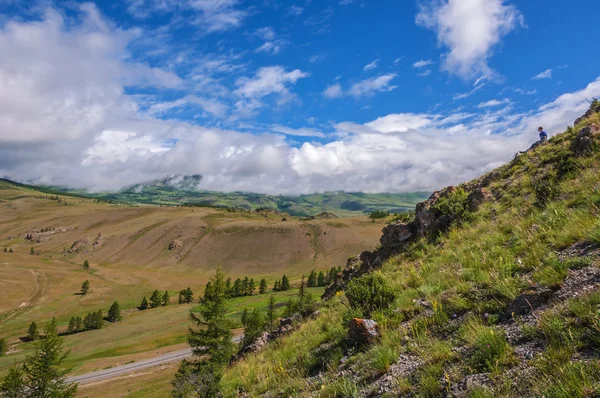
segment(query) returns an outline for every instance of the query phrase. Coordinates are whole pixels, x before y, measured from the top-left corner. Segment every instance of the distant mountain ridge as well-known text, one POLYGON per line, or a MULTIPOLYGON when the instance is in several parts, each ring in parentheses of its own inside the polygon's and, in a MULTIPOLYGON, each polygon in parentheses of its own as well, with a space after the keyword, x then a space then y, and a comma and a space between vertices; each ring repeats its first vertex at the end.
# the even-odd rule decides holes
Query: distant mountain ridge
POLYGON ((402 212, 414 210, 416 204, 425 200, 429 197, 430 192, 419 192, 395 194, 391 193, 372 194, 359 192, 344 192, 340 191, 294 196, 273 195, 244 192, 221 192, 201 190, 198 188, 202 179, 202 175, 188 175, 174 174, 161 179, 132 185, 115 192, 91 193, 85 190, 54 186, 35 186, 22 184, 48 193, 80 196, 135 205, 145 204, 152 205, 175 206, 187 205, 255 210, 261 208, 268 208, 301 217, 313 216, 325 212, 333 213, 342 217, 362 215, 377 210, 383 210, 391 212, 402 212))

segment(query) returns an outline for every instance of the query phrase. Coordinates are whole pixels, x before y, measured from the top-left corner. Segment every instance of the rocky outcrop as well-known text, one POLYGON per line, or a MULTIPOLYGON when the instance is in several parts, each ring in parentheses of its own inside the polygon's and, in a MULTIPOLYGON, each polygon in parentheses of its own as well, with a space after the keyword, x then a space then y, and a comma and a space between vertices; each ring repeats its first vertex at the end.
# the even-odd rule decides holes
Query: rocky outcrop
POLYGON ((60 233, 64 233, 70 231, 74 229, 73 227, 66 228, 62 227, 60 228, 52 228, 32 229, 28 231, 25 235, 25 239, 30 241, 40 243, 44 242, 49 241, 51 236, 60 233))
POLYGON ((94 249, 100 248, 103 244, 104 240, 100 232, 92 245, 94 249))
POLYGON ((83 252, 87 252, 87 248, 89 244, 89 240, 87 238, 83 238, 74 242, 69 250, 67 250, 67 253, 72 254, 72 253, 83 252))
POLYGON ((296 316, 289 318, 284 318, 280 319, 278 328, 271 333, 267 332, 263 332, 256 340, 255 342, 241 349, 233 358, 233 360, 239 360, 249 353, 255 353, 260 351, 266 347, 269 342, 279 338, 293 331, 299 327, 300 316, 296 316))
POLYGON ((379 337, 378 326, 376 321, 370 319, 354 318, 349 322, 348 329, 348 338, 352 344, 357 345, 368 344, 372 343, 379 337))
POLYGON ((174 251, 182 248, 183 246, 183 241, 180 237, 175 239, 169 244, 168 250, 170 251, 174 251))
POLYGON ((597 142, 600 131, 600 127, 596 125, 592 124, 581 129, 573 141, 571 145, 571 150, 573 151, 574 155, 578 157, 583 156, 592 152, 595 146, 595 142, 597 142))
MULTIPOLYGON (((451 186, 432 194, 428 200, 417 204, 415 211, 415 220, 409 223, 396 222, 386 226, 382 231, 382 235, 380 239, 381 247, 374 252, 366 251, 355 257, 349 259, 346 266, 338 276, 334 282, 327 287, 322 297, 324 299, 328 299, 334 296, 336 292, 343 290, 349 281, 354 278, 370 272, 380 267, 387 258, 400 251, 410 243, 424 237, 434 237, 448 230, 454 220, 452 216, 442 213, 436 206, 439 200, 456 193, 458 188, 451 186)), ((470 211, 475 211, 486 201, 493 196, 481 185, 473 185, 464 187, 468 194, 466 206, 470 211)))
POLYGON ((574 125, 577 125, 593 116, 596 113, 600 113, 600 102, 597 101, 599 100, 595 100, 591 105, 587 112, 583 115, 574 121, 574 125))

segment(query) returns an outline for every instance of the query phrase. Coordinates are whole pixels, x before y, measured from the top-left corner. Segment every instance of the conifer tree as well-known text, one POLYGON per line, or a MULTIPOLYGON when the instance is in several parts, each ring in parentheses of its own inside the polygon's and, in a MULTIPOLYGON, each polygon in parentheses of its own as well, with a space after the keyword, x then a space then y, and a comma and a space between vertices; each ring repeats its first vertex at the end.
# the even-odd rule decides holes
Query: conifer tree
POLYGON ((240 278, 236 279, 233 285, 233 292, 232 296, 234 297, 238 297, 242 295, 242 282, 240 278))
POLYGON ((281 280, 281 291, 286 291, 290 289, 290 283, 288 277, 285 275, 284 274, 281 280))
POLYGON ((116 300, 111 306, 108 312, 107 316, 109 321, 112 322, 116 322, 121 320, 122 319, 122 315, 120 309, 119 303, 116 300))
POLYGON ((77 316, 75 320, 75 330, 77 331, 81 331, 83 328, 83 319, 79 316, 77 316))
POLYGON ((9 368, 7 375, 4 380, 0 386, 0 396, 8 398, 24 398, 28 397, 26 391, 25 380, 22 368, 14 365, 9 368))
POLYGON ((253 295, 256 288, 255 285, 254 279, 253 278, 248 282, 247 295, 253 295))
POLYGON ((158 290, 155 290, 152 294, 150 300, 150 307, 152 308, 156 308, 160 306, 161 304, 161 299, 162 299, 158 290))
POLYGON ((5 339, 4 338, 0 338, 0 356, 5 356, 8 350, 8 344, 7 344, 5 339))
POLYGON ((185 303, 192 303, 193 301, 193 293, 190 287, 188 287, 185 291, 184 293, 185 303))
POLYGON ((74 317, 72 317, 69 322, 68 329, 67 328, 67 333, 73 333, 77 330, 76 327, 76 318, 74 317))
POLYGON ((87 280, 82 284, 81 289, 81 295, 87 295, 87 292, 88 294, 90 288, 90 284, 89 280, 87 280))
POLYGON ((266 293, 268 289, 267 283, 265 278, 261 279, 259 288, 259 292, 261 295, 266 293))
POLYGON ((261 334, 264 329, 265 324, 264 319, 262 315, 258 310, 259 309, 255 309, 250 313, 248 313, 247 318, 245 324, 244 332, 244 336, 242 342, 242 346, 245 347, 254 343, 261 334))
POLYGON ((246 326, 246 324, 248 317, 248 312, 247 308, 244 308, 244 309, 241 316, 241 322, 243 326, 246 326))
POLYGON ((226 281, 226 285, 225 290, 226 288, 226 293, 228 297, 232 295, 232 282, 230 277, 228 277, 226 281))
POLYGON ((317 278, 317 286, 322 287, 320 286, 325 286, 325 276, 323 272, 321 271, 320 271, 317 278))
POLYGON ((248 291, 249 279, 248 277, 245 277, 241 284, 241 295, 243 296, 248 295, 248 291))
POLYGON ((63 340, 58 336, 56 326, 52 323, 48 323, 44 330, 45 335, 43 339, 39 340, 34 353, 28 357, 23 367, 26 389, 28 397, 54 397, 67 398, 74 397, 77 391, 77 383, 66 383, 66 375, 70 369, 60 369, 62 363, 70 352, 62 349, 63 340))
POLYGON ((13 249, 11 247, 9 250, 9 253, 13 253, 13 249))
POLYGON ((167 306, 170 302, 170 297, 168 291, 165 291, 163 295, 161 300, 161 304, 164 306, 167 306))
POLYGON ((224 274, 218 268, 215 276, 211 280, 213 288, 211 294, 203 298, 200 302, 200 313, 190 312, 190 318, 196 327, 189 330, 188 341, 196 357, 203 357, 204 360, 191 362, 184 361, 172 382, 175 389, 173 393, 173 397, 186 397, 191 394, 202 397, 216 397, 219 393, 219 384, 222 377, 224 368, 230 359, 234 348, 232 341, 231 324, 226 318, 227 309, 225 303, 227 299, 224 274))
POLYGON ((306 286, 305 279, 304 275, 302 275, 301 282, 299 290, 299 298, 302 299, 305 297, 306 291, 306 286))
POLYGON ((281 291, 281 280, 277 280, 274 282, 273 291, 276 292, 281 291))
POLYGON ((139 310, 145 310, 149 308, 148 302, 145 296, 144 296, 139 308, 141 309, 139 310))
POLYGON ((274 295, 271 295, 269 298, 266 317, 267 317, 267 323, 268 331, 272 333, 274 331, 275 327, 276 316, 275 299, 274 295))
POLYGON ((37 340, 39 337, 39 333, 37 325, 35 322, 32 322, 28 328, 27 337, 30 340, 37 340))
POLYGON ((4 249, 4 253, 7 253, 8 251, 6 247, 4 249))
POLYGON ((179 292, 178 299, 178 304, 182 304, 185 303, 185 290, 183 290, 179 292))
POLYGON ((312 270, 309 275, 307 281, 307 286, 310 287, 316 287, 317 285, 317 275, 315 270, 312 270))
POLYGON ((35 253, 34 249, 32 246, 30 249, 30 255, 34 255, 35 253))
POLYGON ((85 260, 83 264, 83 268, 84 270, 88 270, 90 267, 89 261, 87 260, 85 260))

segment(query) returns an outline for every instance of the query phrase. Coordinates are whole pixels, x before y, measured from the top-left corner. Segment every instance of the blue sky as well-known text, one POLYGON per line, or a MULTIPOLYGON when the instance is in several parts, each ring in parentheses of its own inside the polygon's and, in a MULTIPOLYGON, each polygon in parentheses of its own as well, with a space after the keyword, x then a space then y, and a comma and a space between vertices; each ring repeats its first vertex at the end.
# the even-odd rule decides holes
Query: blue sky
POLYGON ((81 2, 67 1, 28 2, 0 0, 0 151, 0 175, 21 180, 89 188, 97 190, 112 189, 174 173, 204 175, 200 188, 228 191, 241 190, 275 193, 303 193, 331 190, 361 190, 371 192, 397 192, 434 189, 468 180, 496 167, 535 139, 537 126, 543 124, 551 135, 561 131, 586 109, 586 100, 600 95, 599 69, 593 52, 597 45, 596 21, 600 20, 600 5, 592 1, 578 4, 555 0, 423 0, 413 1, 337 0, 333 1, 141 0, 81 2))

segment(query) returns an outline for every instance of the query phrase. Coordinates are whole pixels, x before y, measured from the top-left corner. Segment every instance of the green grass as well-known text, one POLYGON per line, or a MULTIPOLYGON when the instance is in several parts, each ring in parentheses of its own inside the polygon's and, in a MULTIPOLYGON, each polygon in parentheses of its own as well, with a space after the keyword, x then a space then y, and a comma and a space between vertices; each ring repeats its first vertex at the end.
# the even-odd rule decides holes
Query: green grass
MULTIPOLYGON (((460 192, 439 205, 440 210, 452 215, 455 222, 449 232, 430 240, 421 240, 410 245, 401 253, 387 260, 381 270, 397 295, 390 309, 375 312, 373 316, 380 324, 381 338, 370 347, 353 352, 347 363, 363 392, 370 388, 369 383, 388 371, 401 353, 416 356, 423 363, 415 373, 401 380, 392 396, 409 393, 419 397, 434 397, 447 395, 449 386, 474 373, 490 373, 491 385, 469 391, 469 397, 518 397, 520 393, 512 383, 517 378, 519 388, 531 392, 531 396, 558 397, 591 397, 599 394, 600 326, 600 294, 596 292, 552 307, 537 317, 536 326, 522 325, 525 340, 537 340, 542 346, 542 352, 529 362, 533 373, 507 373, 521 361, 500 327, 506 308, 520 293, 538 286, 560 289, 571 270, 598 266, 598 262, 588 257, 561 259, 556 253, 578 242, 600 243, 600 157, 597 152, 588 157, 574 158, 568 147, 581 127, 576 126, 532 152, 520 156, 494 171, 495 178, 487 189, 497 198, 484 204, 478 211, 472 212, 465 207, 466 195, 460 192), (428 312, 414 302, 417 297, 432 304, 428 312), (592 358, 585 362, 580 358, 584 353, 592 358)), ((242 391, 253 397, 269 391, 274 394, 305 396, 341 396, 348 383, 346 377, 339 377, 337 364, 333 362, 321 368, 319 383, 309 383, 311 358, 323 344, 344 349, 346 328, 340 323, 346 309, 337 297, 317 319, 306 323, 300 331, 268 347, 266 351, 249 357, 227 370, 223 384, 225 396, 232 397, 242 391)), ((600 122, 599 114, 593 117, 592 122, 600 122)))

